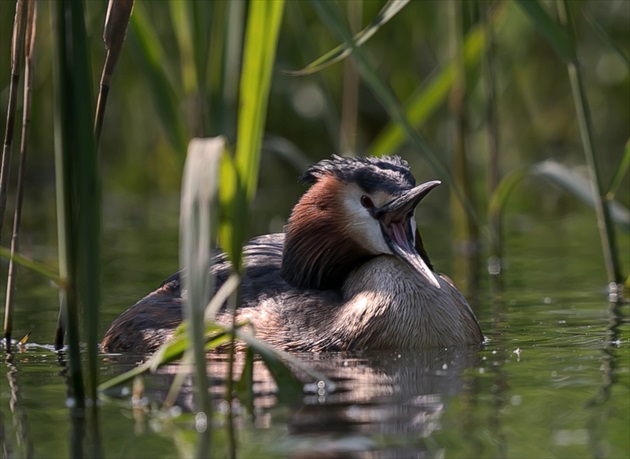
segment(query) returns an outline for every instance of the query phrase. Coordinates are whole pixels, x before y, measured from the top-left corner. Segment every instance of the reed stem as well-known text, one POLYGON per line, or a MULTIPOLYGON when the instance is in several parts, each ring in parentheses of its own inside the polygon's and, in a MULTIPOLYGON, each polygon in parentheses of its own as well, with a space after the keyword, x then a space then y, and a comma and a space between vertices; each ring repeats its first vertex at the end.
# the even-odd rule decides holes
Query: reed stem
MULTIPOLYGON (((588 170, 593 194, 600 238, 609 287, 609 296, 618 296, 619 286, 623 284, 623 277, 619 260, 613 223, 611 218, 605 191, 602 185, 598 162, 593 137, 592 119, 576 50, 572 59, 567 62, 567 67, 573 95, 588 170)), ((575 44, 575 31, 570 6, 568 0, 557 0, 557 4, 560 20, 564 25, 570 40, 575 44)))
MULTIPOLYGON (((92 120, 94 111, 84 18, 84 1, 60 0, 51 4, 55 37, 54 81, 55 89, 55 115, 54 119, 59 251, 60 275, 65 282, 60 309, 61 324, 67 329, 68 347, 69 375, 74 403, 79 413, 87 407, 87 454, 92 457, 101 456, 97 402, 98 368, 98 319, 100 296, 100 184, 92 120), (86 389, 84 385, 80 341, 80 309, 82 305, 83 311, 87 361, 87 394, 91 402, 87 404, 85 399, 86 389)), ((64 334, 59 330, 56 337, 61 338, 64 334)))
POLYGON ((103 37, 107 51, 100 82, 100 87, 96 111, 94 127, 95 137, 97 146, 99 144, 105 112, 112 76, 123 46, 127 31, 134 3, 134 0, 109 0, 107 13, 105 24, 103 37))
POLYGON ((0 171, 0 236, 4 225, 4 219, 6 208, 7 194, 10 171, 15 119, 21 68, 22 68, 22 60, 28 9, 26 5, 26 0, 17 0, 16 5, 16 11, 14 21, 11 51, 11 78, 9 88, 9 98, 8 102, 6 126, 2 156, 2 161, 0 171))
POLYGON ((450 96, 450 109, 454 124, 454 140, 451 173, 454 186, 464 194, 465 201, 453 194, 451 198, 451 208, 453 223, 453 239, 456 262, 454 268, 456 281, 461 287, 465 296, 470 296, 478 290, 479 272, 478 227, 470 212, 465 208, 465 203, 475 209, 467 151, 468 122, 466 110, 467 88, 467 82, 466 69, 463 52, 463 31, 464 27, 462 9, 464 5, 462 2, 449 2, 451 22, 450 26, 451 44, 456 69, 454 82, 450 96))
MULTIPOLYGON (((492 2, 485 1, 480 5, 483 24, 487 38, 487 46, 484 55, 484 78, 487 102, 486 107, 486 129, 488 144, 488 160, 487 167, 488 197, 492 196, 497 188, 501 179, 501 173, 499 149, 499 131, 497 113, 495 54, 494 26, 491 17, 492 2)), ((501 213, 488 212, 490 241, 490 256, 488 262, 488 269, 493 293, 498 294, 502 289, 502 273, 503 253, 502 228, 501 213)))
MULTIPOLYGON (((79 317, 75 281, 72 273, 75 272, 72 253, 74 239, 72 220, 71 184, 70 180, 69 135, 66 120, 70 120, 68 111, 71 105, 68 101, 69 95, 68 70, 65 65, 68 61, 66 41, 67 26, 66 19, 67 4, 63 0, 50 3, 54 34, 54 52, 53 69, 55 92, 55 115, 54 120, 55 142, 55 169, 56 173, 59 262, 60 277, 64 280, 65 288, 60 291, 60 308, 58 328, 55 339, 63 338, 67 330, 68 336, 70 372, 70 381, 77 404, 84 406, 84 390, 80 356, 79 335, 78 337, 79 317)), ((54 343, 57 349, 62 349, 63 341, 54 343)))
POLYGON ((24 185, 24 172, 26 165, 28 132, 30 123, 33 62, 32 57, 34 46, 36 27, 36 7, 37 3, 33 0, 27 0, 27 20, 24 51, 25 55, 22 131, 21 137, 16 196, 11 244, 11 255, 8 268, 5 304, 4 335, 6 351, 10 352, 10 347, 12 331, 16 272, 17 266, 12 256, 19 251, 19 237, 24 185))
MULTIPOLYGON (((358 107, 359 77, 355 62, 351 59, 344 59, 344 74, 342 104, 340 138, 340 150, 343 155, 352 156, 356 155, 357 149, 356 141, 357 131, 358 107)), ((348 2, 347 6, 349 22, 352 34, 356 34, 361 29, 362 13, 362 2, 348 2)))
POLYGON ((208 457, 211 448, 212 412, 205 352, 205 308, 211 293, 214 289, 214 279, 210 274, 210 253, 214 246, 218 224, 217 199, 219 188, 219 169, 224 149, 224 139, 220 137, 208 139, 192 139, 189 145, 182 184, 180 219, 180 263, 184 271, 183 283, 188 295, 183 303, 188 332, 189 346, 195 370, 195 399, 197 407, 197 430, 199 434, 197 457, 208 457))

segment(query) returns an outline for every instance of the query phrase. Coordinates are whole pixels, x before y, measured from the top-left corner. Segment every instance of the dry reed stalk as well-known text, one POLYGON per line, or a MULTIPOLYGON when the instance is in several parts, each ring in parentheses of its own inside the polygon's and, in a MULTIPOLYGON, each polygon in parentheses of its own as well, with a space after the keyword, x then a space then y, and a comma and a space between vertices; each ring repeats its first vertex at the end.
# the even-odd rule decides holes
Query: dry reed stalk
MULTIPOLYGON (((11 256, 19 251, 19 238, 24 182, 24 172, 26 165, 28 132, 30 123, 33 64, 33 54, 36 29, 37 3, 33 0, 27 0, 26 10, 27 20, 24 50, 25 56, 23 106, 23 114, 17 184, 16 197, 11 244, 11 256)), ((5 303, 4 336, 6 351, 10 352, 13 318, 13 312, 16 271, 16 265, 12 256, 9 260, 5 303)))
POLYGON ((100 139, 108 95, 114 70, 122 50, 135 0, 109 0, 107 13, 105 23, 103 37, 107 51, 100 82, 100 88, 97 103, 95 118, 94 128, 96 143, 98 145, 100 139))
POLYGON ((9 89, 9 99, 8 104, 5 137, 3 146, 2 161, 0 172, 0 236, 4 223, 4 219, 6 208, 7 193, 11 161, 11 155, 14 133, 15 114, 16 112, 20 74, 22 66, 22 59, 27 18, 27 9, 25 0, 17 0, 14 21, 11 51, 11 77, 9 89))

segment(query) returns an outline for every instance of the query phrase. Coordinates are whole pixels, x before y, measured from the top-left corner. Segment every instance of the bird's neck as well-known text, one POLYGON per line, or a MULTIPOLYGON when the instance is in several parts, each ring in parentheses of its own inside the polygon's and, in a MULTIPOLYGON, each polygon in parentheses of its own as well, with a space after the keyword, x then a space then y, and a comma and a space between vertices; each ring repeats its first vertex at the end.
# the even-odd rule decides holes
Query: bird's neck
POLYGON ((338 325, 331 327, 333 336, 342 335, 344 340, 352 342, 355 348, 420 348, 475 344, 480 343, 483 339, 477 320, 463 297, 452 284, 440 276, 436 276, 440 284, 438 289, 395 257, 385 255, 374 258, 357 269, 349 276, 343 288, 343 305, 338 309, 333 322, 338 325))
POLYGON ((299 289, 340 289, 350 272, 358 265, 370 258, 369 254, 359 247, 348 234, 343 224, 345 217, 338 197, 342 195, 341 186, 333 177, 321 179, 306 192, 294 208, 285 230, 286 234, 283 252, 281 275, 290 284, 299 289))

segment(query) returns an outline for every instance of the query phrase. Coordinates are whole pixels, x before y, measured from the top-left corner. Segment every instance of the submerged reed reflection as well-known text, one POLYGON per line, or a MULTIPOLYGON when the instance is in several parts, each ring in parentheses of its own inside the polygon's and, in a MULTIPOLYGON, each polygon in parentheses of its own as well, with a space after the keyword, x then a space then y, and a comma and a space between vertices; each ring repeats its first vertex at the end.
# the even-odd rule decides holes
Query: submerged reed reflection
MULTIPOLYGON (((261 361, 254 364, 254 411, 249 416, 243 405, 236 400, 230 408, 227 404, 224 390, 228 367, 228 359, 221 355, 214 356, 208 363, 208 374, 214 378, 211 387, 218 415, 214 422, 226 427, 230 410, 235 416, 237 450, 247 449, 247 437, 254 435, 256 430, 272 429, 285 423, 286 429, 276 443, 268 445, 269 451, 258 453, 302 458, 317 455, 328 457, 434 457, 441 448, 431 436, 440 428, 440 419, 448 404, 448 398, 464 392, 474 392, 473 378, 465 373, 478 363, 478 346, 460 349, 441 349, 402 354, 388 352, 353 354, 344 353, 302 354, 300 358, 335 381, 338 389, 332 393, 318 390, 317 385, 307 385, 304 397, 295 404, 285 405, 279 404, 275 396, 275 382, 261 361)), ((160 369, 158 374, 145 377, 144 409, 153 421, 166 418, 156 415, 152 407, 164 400, 175 374, 183 370, 182 365, 170 365, 160 369)), ((175 404, 175 413, 191 413, 195 411, 191 378, 187 378, 175 404)), ((234 375, 240 375, 244 359, 237 358, 234 375)), ((226 429, 218 429, 216 435, 226 436, 226 429)), ((172 418, 167 429, 163 429, 171 436, 172 418)), ((190 421, 183 429, 193 429, 190 421)))
POLYGON ((32 458, 34 452, 33 443, 26 409, 24 409, 22 402, 21 390, 18 377, 19 373, 11 352, 5 355, 5 365, 8 370, 6 376, 10 393, 10 401, 9 406, 13 416, 12 419, 15 431, 17 447, 12 446, 5 428, 5 423, 8 421, 4 412, 0 411, 0 440, 2 447, 3 457, 7 458, 12 457, 19 452, 26 458, 32 458))

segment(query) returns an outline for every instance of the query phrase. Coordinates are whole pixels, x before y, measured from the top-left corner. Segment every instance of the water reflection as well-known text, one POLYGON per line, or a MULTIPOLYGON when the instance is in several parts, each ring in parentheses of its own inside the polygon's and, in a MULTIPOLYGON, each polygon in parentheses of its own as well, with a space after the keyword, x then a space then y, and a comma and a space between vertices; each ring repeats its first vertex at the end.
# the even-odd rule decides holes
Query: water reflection
POLYGON ((5 354, 5 362, 7 369, 6 377, 10 394, 10 400, 9 405, 13 420, 17 445, 13 446, 5 430, 5 416, 3 411, 0 411, 0 437, 2 445, 3 458, 13 457, 17 451, 20 451, 24 457, 29 458, 33 457, 33 443, 30 431, 27 412, 23 406, 18 369, 14 362, 13 354, 5 354))
POLYGON ((587 427, 589 434, 589 444, 594 457, 606 457, 608 452, 606 445, 606 425, 612 414, 609 402, 612 389, 618 381, 618 362, 619 346, 621 342, 621 333, 620 328, 624 321, 624 317, 622 313, 622 307, 628 303, 618 299, 618 301, 610 303, 608 309, 609 320, 606 329, 606 337, 605 344, 602 350, 603 355, 601 360, 602 382, 595 395, 587 404, 587 408, 592 412, 587 427))
MULTIPOLYGON (((367 457, 406 458, 433 456, 437 454, 435 441, 430 441, 432 434, 440 428, 440 419, 451 396, 474 391, 473 380, 465 371, 478 364, 478 346, 464 349, 442 349, 404 354, 388 353, 299 355, 301 359, 336 382, 337 390, 331 393, 315 390, 307 391, 301 403, 291 406, 286 410, 278 409, 273 380, 260 361, 256 362, 254 370, 254 427, 263 429, 286 423, 287 435, 270 447, 278 454, 297 458, 314 457, 367 457)), ((137 423, 143 423, 146 413, 151 417, 151 407, 164 400, 174 376, 183 367, 171 365, 144 379, 144 411, 138 411, 138 404, 133 404, 137 423)), ((218 411, 227 413, 223 390, 227 369, 226 358, 218 356, 209 361, 208 373, 216 378, 212 386, 218 411)), ((188 376, 176 401, 177 409, 187 412, 194 412, 192 380, 188 376)), ((236 404, 237 422, 241 431, 247 421, 243 407, 236 404)), ((235 374, 240 374, 242 362, 237 362, 235 374)), ((115 364, 120 368, 120 360, 115 364)))

